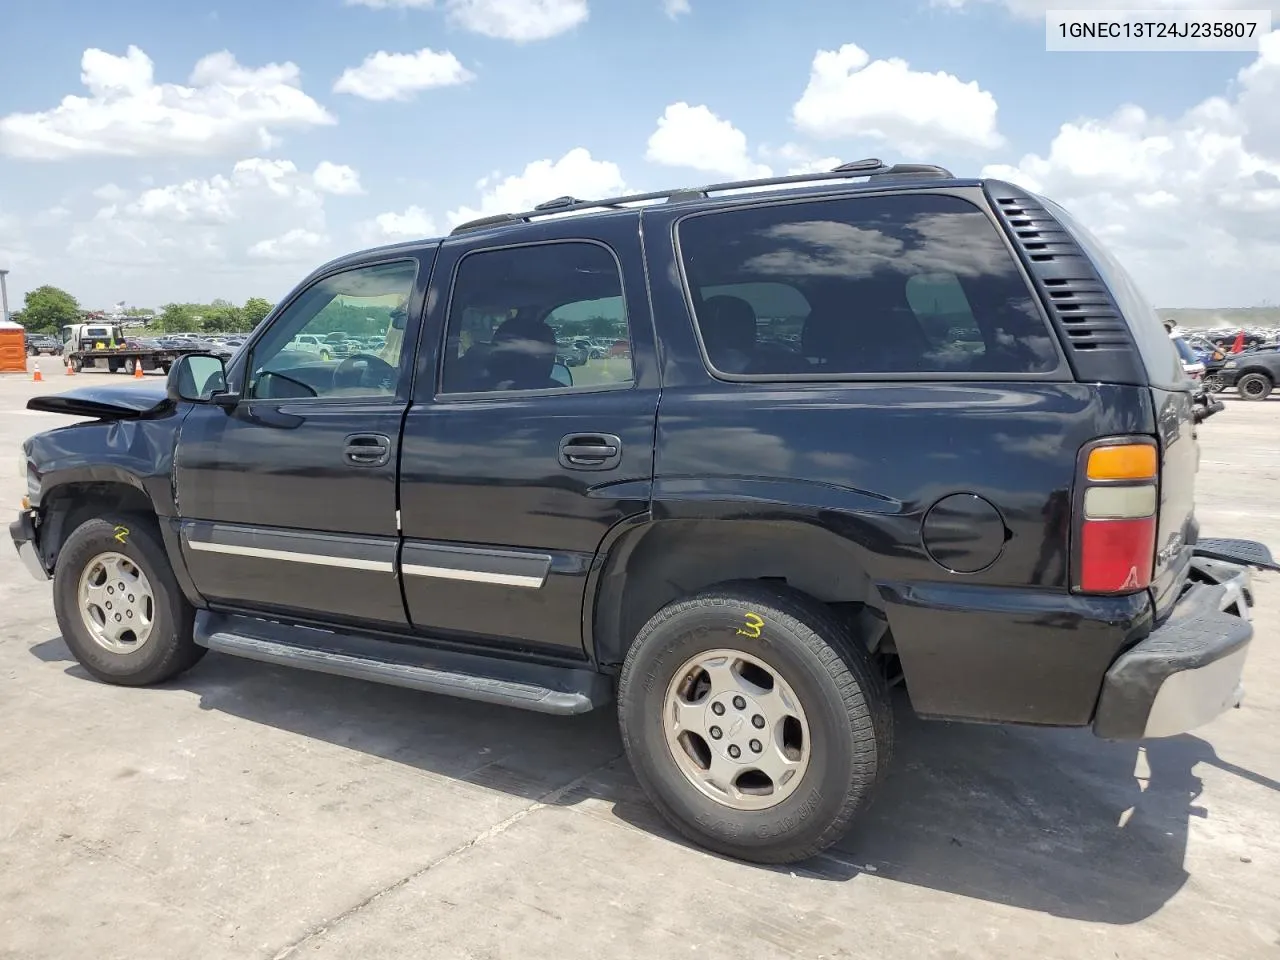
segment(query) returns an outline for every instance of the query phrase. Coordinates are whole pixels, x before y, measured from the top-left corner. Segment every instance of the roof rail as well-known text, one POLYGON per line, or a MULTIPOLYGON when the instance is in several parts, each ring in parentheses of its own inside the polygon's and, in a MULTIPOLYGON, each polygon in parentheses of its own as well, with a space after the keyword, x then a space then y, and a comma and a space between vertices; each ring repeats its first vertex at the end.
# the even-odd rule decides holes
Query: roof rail
POLYGON ((898 164, 890 167, 878 159, 870 158, 841 164, 826 173, 809 173, 717 183, 695 188, 687 187, 587 201, 568 196, 559 197, 540 204, 528 211, 493 215, 462 223, 450 231, 452 235, 505 224, 526 223, 538 218, 591 209, 607 209, 654 201, 679 202, 707 198, 710 194, 741 189, 866 177, 877 179, 881 177, 908 178, 934 177, 951 178, 953 174, 941 167, 921 164, 898 164))

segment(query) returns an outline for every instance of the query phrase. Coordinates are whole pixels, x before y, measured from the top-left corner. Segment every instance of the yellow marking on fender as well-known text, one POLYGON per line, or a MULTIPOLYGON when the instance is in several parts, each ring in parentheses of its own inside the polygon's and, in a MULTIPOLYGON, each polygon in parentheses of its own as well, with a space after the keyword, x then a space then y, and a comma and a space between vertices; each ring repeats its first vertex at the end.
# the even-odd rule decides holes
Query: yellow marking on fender
POLYGON ((114 528, 114 539, 119 543, 123 545, 126 544, 130 531, 127 527, 120 525, 116 525, 114 528))
POLYGON ((753 639, 761 637, 761 629, 764 625, 764 620, 757 614, 753 612, 748 612, 745 617, 744 624, 745 629, 740 628, 736 632, 737 635, 742 635, 753 639))

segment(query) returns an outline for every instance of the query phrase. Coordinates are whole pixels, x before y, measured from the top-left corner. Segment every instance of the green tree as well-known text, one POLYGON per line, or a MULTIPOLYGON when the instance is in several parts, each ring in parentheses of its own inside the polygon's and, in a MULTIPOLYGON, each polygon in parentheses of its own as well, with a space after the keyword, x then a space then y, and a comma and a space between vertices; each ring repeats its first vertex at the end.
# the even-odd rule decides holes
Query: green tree
POLYGON ((160 331, 172 333, 177 332, 195 333, 200 329, 200 305, 188 303, 171 303, 164 305, 161 309, 161 313, 155 325, 160 331))
POLYGON ((240 309, 241 319, 244 325, 243 329, 252 330, 268 315, 273 308, 273 304, 264 298, 249 298, 240 309))
POLYGON ((215 333, 227 333, 239 331, 242 327, 240 308, 224 299, 218 299, 200 308, 201 314, 201 329, 206 332, 215 333))
POLYGON ((80 318, 80 307, 78 301, 70 294, 56 287, 45 285, 28 292, 24 299, 24 309, 20 312, 21 322, 29 331, 60 334, 61 328, 65 325, 76 323, 80 318))

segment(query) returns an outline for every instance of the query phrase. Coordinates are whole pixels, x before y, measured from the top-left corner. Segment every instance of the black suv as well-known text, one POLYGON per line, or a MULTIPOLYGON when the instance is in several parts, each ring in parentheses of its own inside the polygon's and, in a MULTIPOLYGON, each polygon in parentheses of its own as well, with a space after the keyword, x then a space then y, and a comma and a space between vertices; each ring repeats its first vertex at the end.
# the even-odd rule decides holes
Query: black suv
POLYGON ((35 575, 52 580, 64 640, 89 673, 113 684, 156 684, 194 665, 207 650, 552 713, 571 714, 617 703, 623 738, 637 776, 658 808, 684 833, 712 849, 761 863, 800 860, 839 838, 886 770, 894 736, 888 688, 904 682, 913 709, 926 717, 1091 728, 1107 739, 1179 734, 1236 705, 1251 628, 1248 566, 1273 566, 1261 544, 1201 539, 1193 513, 1198 413, 1170 337, 1119 265, 1058 206, 1004 182, 960 179, 939 168, 857 162, 828 173, 585 202, 563 197, 534 210, 463 224, 448 237, 369 250, 324 265, 282 302, 231 361, 191 354, 175 364, 163 394, 140 382, 33 399, 28 406, 96 418, 34 437, 23 446, 29 499, 11 534, 35 575), (592 317, 626 331, 623 348, 572 372, 556 362, 558 344, 592 317), (328 361, 289 349, 296 336, 336 329, 386 337, 382 348, 328 361))
POLYGON ((1280 378, 1280 345, 1271 344, 1251 348, 1241 353, 1227 357, 1214 372, 1219 390, 1235 386, 1241 398, 1248 400, 1265 400, 1270 396, 1280 378))

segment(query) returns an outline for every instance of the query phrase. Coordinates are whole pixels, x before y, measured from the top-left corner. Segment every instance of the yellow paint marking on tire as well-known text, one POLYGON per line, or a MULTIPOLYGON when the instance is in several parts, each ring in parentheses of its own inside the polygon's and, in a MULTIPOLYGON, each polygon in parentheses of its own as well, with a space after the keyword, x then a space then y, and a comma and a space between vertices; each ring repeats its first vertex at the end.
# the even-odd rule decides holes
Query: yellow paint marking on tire
POLYGON ((753 639, 761 637, 761 631, 765 621, 757 614, 753 612, 748 612, 745 617, 744 622, 744 628, 739 628, 736 632, 737 635, 742 635, 753 639))
POLYGON ((122 525, 116 525, 114 528, 114 539, 119 543, 123 545, 126 544, 130 532, 129 528, 122 525))

